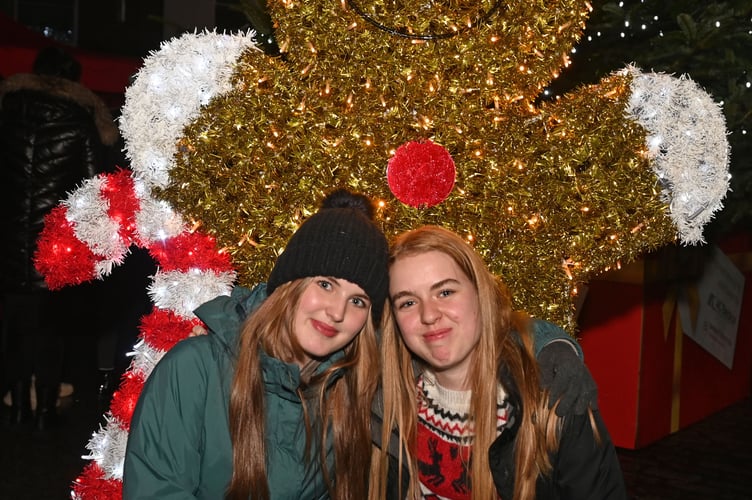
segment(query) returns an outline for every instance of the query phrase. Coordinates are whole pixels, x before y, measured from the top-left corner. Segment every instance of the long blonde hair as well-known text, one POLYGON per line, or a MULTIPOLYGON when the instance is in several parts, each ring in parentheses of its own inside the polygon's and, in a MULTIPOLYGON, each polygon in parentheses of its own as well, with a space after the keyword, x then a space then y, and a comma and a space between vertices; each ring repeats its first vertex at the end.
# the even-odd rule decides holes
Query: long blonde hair
MULTIPOLYGON (((318 457, 330 495, 337 500, 365 499, 370 459, 370 416, 371 404, 378 380, 378 352, 372 315, 368 314, 364 327, 349 345, 344 348, 344 357, 321 373, 304 380, 308 387, 316 387, 319 400, 313 404, 307 401, 303 393, 304 388, 297 389, 304 409, 308 451, 318 448, 318 457), (334 448, 334 465, 337 477, 334 483, 326 464, 326 442, 330 431, 334 448), (341 369, 345 372, 342 376, 332 380, 333 375, 341 369), (312 429, 319 429, 319 435, 314 437, 312 429)), ((287 362, 301 358, 303 353, 293 334, 293 320, 301 295, 313 278, 303 278, 280 285, 246 321, 242 328, 237 363, 232 385, 229 408, 230 416, 230 431, 233 448, 233 474, 226 498, 247 500, 253 493, 253 498, 269 500, 269 490, 266 471, 265 405, 264 384, 261 366, 261 351, 273 357, 287 362)), ((315 366, 305 368, 304 373, 315 373, 315 366)))
MULTIPOLYGON (((548 453, 558 446, 556 414, 547 407, 547 395, 540 390, 539 373, 533 350, 533 341, 529 329, 529 316, 512 310, 511 299, 504 285, 490 272, 480 256, 459 235, 438 226, 426 226, 402 234, 393 242, 390 251, 390 265, 400 258, 435 251, 442 252, 454 261, 475 286, 478 296, 481 333, 468 376, 471 388, 470 417, 474 427, 473 451, 469 474, 473 499, 489 500, 498 498, 489 466, 488 451, 497 436, 497 385, 500 378, 511 381, 514 387, 504 387, 508 391, 516 391, 521 406, 515 418, 520 420, 515 450, 515 473, 514 500, 535 498, 535 484, 538 477, 552 471, 548 453), (509 335, 514 329, 519 335, 509 335)), ((399 459, 399 485, 402 485, 402 467, 406 466, 410 474, 407 499, 419 498, 417 461, 415 455, 417 428, 417 391, 413 363, 415 359, 403 341, 391 309, 387 308, 382 335, 383 428, 381 450, 375 453, 371 486, 371 498, 384 499, 387 493, 388 444, 392 429, 398 432, 402 455, 399 459)))

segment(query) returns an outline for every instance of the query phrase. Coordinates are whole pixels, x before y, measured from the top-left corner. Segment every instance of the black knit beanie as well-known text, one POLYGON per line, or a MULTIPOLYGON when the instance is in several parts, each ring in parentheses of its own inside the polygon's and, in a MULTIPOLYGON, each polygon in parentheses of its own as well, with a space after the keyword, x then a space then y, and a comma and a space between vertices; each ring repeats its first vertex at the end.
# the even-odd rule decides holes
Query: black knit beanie
POLYGON ((373 206, 367 197, 341 189, 326 196, 319 211, 306 220, 291 237, 275 264, 267 281, 267 292, 271 295, 281 284, 301 278, 315 276, 328 276, 347 280, 360 286, 367 294, 372 304, 372 314, 375 324, 379 323, 383 307, 388 291, 388 246, 384 233, 373 223, 373 206))

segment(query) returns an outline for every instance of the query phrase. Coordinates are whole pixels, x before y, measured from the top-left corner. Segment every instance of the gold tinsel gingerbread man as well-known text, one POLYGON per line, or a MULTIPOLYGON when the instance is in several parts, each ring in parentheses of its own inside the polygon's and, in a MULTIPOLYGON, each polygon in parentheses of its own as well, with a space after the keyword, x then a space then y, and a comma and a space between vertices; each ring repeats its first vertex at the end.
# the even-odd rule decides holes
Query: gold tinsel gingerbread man
POLYGON ((536 106, 536 98, 568 62, 568 55, 581 33, 590 7, 584 0, 545 2, 462 1, 322 1, 272 0, 269 4, 283 55, 273 59, 256 50, 246 50, 237 63, 230 91, 212 100, 185 130, 168 183, 159 194, 186 216, 201 223, 232 253, 243 284, 263 280, 285 240, 326 191, 342 184, 380 199, 382 224, 389 234, 425 223, 445 225, 466 236, 515 291, 519 306, 573 330, 572 311, 576 286, 620 260, 627 261, 679 237, 685 243, 702 241, 701 227, 718 207, 728 185, 725 128, 720 112, 707 96, 687 81, 662 75, 646 75, 631 67, 592 86, 584 87, 552 103, 536 106))

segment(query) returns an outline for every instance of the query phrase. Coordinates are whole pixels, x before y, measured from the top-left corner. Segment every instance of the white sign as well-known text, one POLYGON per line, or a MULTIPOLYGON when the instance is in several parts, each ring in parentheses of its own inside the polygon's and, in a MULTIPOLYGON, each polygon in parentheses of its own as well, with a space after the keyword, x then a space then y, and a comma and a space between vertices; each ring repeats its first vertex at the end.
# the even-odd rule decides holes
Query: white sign
POLYGON ((732 369, 738 327, 745 282, 744 275, 717 246, 712 246, 709 258, 697 283, 688 287, 679 294, 677 305, 684 333, 691 338, 730 369, 732 369))

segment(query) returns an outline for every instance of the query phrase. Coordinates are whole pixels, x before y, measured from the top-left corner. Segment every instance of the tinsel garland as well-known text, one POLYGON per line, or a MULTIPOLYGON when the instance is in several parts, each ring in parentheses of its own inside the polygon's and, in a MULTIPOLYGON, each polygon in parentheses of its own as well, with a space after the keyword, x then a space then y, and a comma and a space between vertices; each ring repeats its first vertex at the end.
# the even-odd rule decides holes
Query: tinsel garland
POLYGON ((722 115, 710 97, 686 78, 647 74, 632 66, 539 107, 534 104, 540 92, 568 62, 567 55, 580 36, 590 5, 585 1, 428 3, 421 0, 359 2, 356 12, 345 2, 270 0, 284 57, 270 59, 252 44, 252 34, 192 33, 166 42, 147 58, 127 94, 120 123, 133 173, 88 180, 48 217, 36 261, 52 288, 104 277, 125 258, 131 245, 146 247, 160 266, 148 290, 156 307, 141 324, 141 338, 102 428, 90 439, 87 458, 94 461, 73 484, 73 498, 118 498, 130 418, 142 386, 158 360, 198 322, 191 311, 204 300, 229 292, 235 279, 246 286, 264 280, 291 233, 317 206, 324 193, 342 185, 375 197, 380 222, 389 236, 427 222, 446 226, 465 236, 512 288, 517 306, 575 332, 573 309, 578 286, 619 261, 626 262, 676 239, 688 244, 702 241, 702 228, 720 206, 728 186, 728 152, 722 115), (435 145, 440 155, 424 151, 404 156, 412 145, 435 145), (410 38, 403 33, 452 35, 410 38))
POLYGON ((456 170, 453 159, 445 148, 426 140, 418 142, 409 142, 401 145, 387 163, 387 180, 390 190, 398 200, 412 207, 432 207, 444 201, 451 191, 455 182, 456 170))
MULTIPOLYGON (((264 279, 290 235, 329 189, 340 185, 370 194, 380 203, 379 219, 388 236, 424 223, 446 225, 468 238, 513 291, 516 306, 576 331, 573 312, 578 288, 596 274, 675 240, 694 244, 703 226, 719 208, 728 184, 725 129, 719 107, 689 80, 673 77, 653 78, 635 69, 616 72, 596 85, 583 87, 539 108, 532 103, 567 61, 566 55, 579 36, 588 11, 588 3, 572 0, 541 4, 522 2, 507 5, 487 22, 443 40, 416 41, 397 36, 364 20, 347 6, 314 2, 269 2, 285 57, 272 59, 254 49, 243 52, 235 69, 232 88, 206 105, 184 130, 166 188, 156 192, 186 217, 201 223, 233 257, 242 284, 250 285, 264 279), (405 145, 430 141, 450 153, 456 170, 453 190, 437 198, 433 175, 388 180, 388 166, 405 145), (677 165, 688 178, 690 170, 707 170, 710 182, 662 184, 659 163, 677 165), (682 98, 665 107, 666 78, 682 98), (698 139, 699 148, 682 149, 676 138, 689 135, 698 139), (650 154, 658 141, 666 159, 650 154), (634 106, 633 95, 642 95, 642 105, 634 106), (701 212, 685 213, 690 205, 701 212)), ((493 7, 492 1, 446 7, 414 0, 388 6, 383 2, 357 3, 364 12, 383 26, 409 27, 408 33, 447 32, 493 7)))

